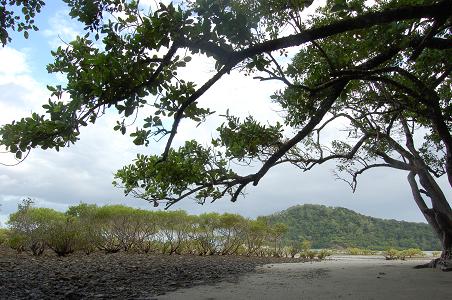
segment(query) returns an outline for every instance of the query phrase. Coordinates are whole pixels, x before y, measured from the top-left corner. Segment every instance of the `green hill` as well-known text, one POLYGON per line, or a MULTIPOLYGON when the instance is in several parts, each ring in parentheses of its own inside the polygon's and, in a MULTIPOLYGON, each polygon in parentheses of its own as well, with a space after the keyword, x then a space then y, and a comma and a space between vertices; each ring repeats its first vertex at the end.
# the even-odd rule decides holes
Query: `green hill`
POLYGON ((424 250, 435 250, 440 249, 440 243, 433 231, 428 224, 391 220, 380 219, 362 215, 348 209, 337 207, 337 208, 318 205, 311 205, 305 204, 292 207, 280 212, 265 217, 271 224, 276 223, 285 223, 288 227, 287 240, 292 240, 297 241, 306 239, 312 241, 314 248, 363 247, 378 250, 382 250, 388 247, 405 248, 420 248, 424 250))

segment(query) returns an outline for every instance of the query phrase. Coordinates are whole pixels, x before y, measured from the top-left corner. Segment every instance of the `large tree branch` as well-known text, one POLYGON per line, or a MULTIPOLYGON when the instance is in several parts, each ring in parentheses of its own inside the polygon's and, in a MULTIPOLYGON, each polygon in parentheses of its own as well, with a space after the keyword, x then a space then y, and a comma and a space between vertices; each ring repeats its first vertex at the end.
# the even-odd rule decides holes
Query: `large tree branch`
POLYGON ((452 136, 447 125, 439 102, 439 98, 435 91, 426 86, 422 81, 409 72, 399 67, 389 67, 380 69, 368 71, 356 69, 338 72, 337 75, 344 75, 338 78, 346 78, 360 80, 367 80, 375 82, 381 82, 392 86, 415 99, 418 102, 426 106, 426 111, 421 111, 421 108, 413 107, 413 110, 421 112, 424 115, 431 120, 431 124, 445 145, 446 149, 446 165, 445 167, 449 182, 452 187, 452 136), (396 72, 411 81, 415 87, 419 89, 419 93, 395 80, 382 76, 374 76, 370 74, 386 73, 384 72, 396 72))
POLYGON ((264 42, 250 47, 232 55, 228 60, 238 62, 244 59, 255 55, 304 44, 304 43, 328 37, 353 30, 367 28, 377 25, 391 23, 389 22, 421 18, 442 18, 449 15, 452 10, 452 0, 445 0, 440 2, 428 5, 408 6, 398 8, 379 12, 372 12, 355 17, 338 21, 330 24, 306 30, 296 34, 264 42))
MULTIPOLYGON (((162 156, 162 160, 166 159, 177 129, 186 109, 192 104, 206 91, 212 86, 225 74, 242 61, 253 56, 307 43, 353 30, 367 28, 381 24, 385 24, 396 21, 420 18, 434 18, 448 15, 452 8, 452 0, 445 0, 434 4, 409 7, 405 7, 379 12, 370 13, 315 28, 309 29, 290 36, 260 43, 238 51, 226 50, 219 46, 207 41, 183 41, 180 47, 187 47, 193 50, 200 50, 215 57, 223 66, 217 74, 208 81, 182 104, 176 112, 172 129, 162 156)), ((253 174, 238 178, 234 181, 228 183, 228 188, 238 185, 232 198, 234 202, 245 187, 250 183, 257 185, 262 177, 291 149, 308 135, 321 121, 340 95, 351 78, 339 78, 320 89, 329 93, 322 93, 324 98, 319 104, 317 109, 303 128, 292 138, 280 146, 278 150, 265 161, 259 171, 253 174)), ((402 46, 393 46, 383 53, 358 66, 362 70, 371 70, 392 58, 401 50, 402 46)), ((391 166, 388 164, 380 164, 380 166, 391 166)))
POLYGON ((419 44, 414 50, 410 58, 410 60, 415 61, 420 55, 424 49, 428 41, 432 39, 437 32, 437 31, 446 21, 449 16, 444 16, 440 18, 435 20, 433 24, 429 29, 426 35, 424 36, 419 44))
POLYGON ((348 160, 352 159, 361 147, 369 137, 369 135, 364 134, 366 135, 362 136, 360 140, 351 148, 349 152, 345 153, 338 153, 330 155, 316 159, 308 159, 298 161, 301 162, 305 164, 305 166, 304 170, 307 171, 313 168, 315 165, 322 164, 328 161, 338 159, 343 159, 348 160))
POLYGON ((374 151, 375 154, 379 156, 389 165, 393 168, 401 170, 410 171, 414 168, 413 167, 406 163, 398 160, 391 157, 385 153, 381 151, 374 151))
MULTIPOLYGON (((338 80, 330 86, 326 97, 320 104, 318 109, 311 117, 308 123, 292 138, 280 146, 277 152, 270 156, 257 173, 247 176, 248 179, 242 182, 243 187, 253 181, 253 185, 257 185, 261 178, 293 147, 308 135, 321 121, 340 95, 348 82, 347 78, 338 80)), ((398 47, 389 47, 388 50, 366 61, 357 67, 359 68, 368 69, 374 68, 392 58, 400 51, 398 47)))
MULTIPOLYGON (((256 55, 302 44, 331 36, 352 30, 366 28, 376 25, 388 23, 395 21, 408 19, 434 17, 439 17, 447 15, 444 10, 452 9, 452 1, 448 0, 443 1, 432 5, 426 5, 405 7, 379 12, 368 13, 361 16, 343 20, 315 28, 306 30, 297 34, 264 42, 260 44, 252 46, 246 49, 236 52, 226 50, 217 45, 203 40, 199 41, 183 41, 181 44, 193 49, 199 49, 215 56, 217 59, 225 64, 222 70, 218 73, 201 88, 196 92, 183 104, 175 115, 175 119, 162 159, 166 159, 180 121, 186 108, 195 101, 223 75, 244 59, 252 57, 256 55)), ((380 55, 367 63, 373 64, 379 60, 385 61, 386 57, 380 55)), ((392 57, 400 49, 394 49, 391 51, 386 51, 387 55, 392 57)), ((365 64, 360 67, 367 69, 365 64)), ((258 184, 258 180, 253 183, 258 184)))
POLYGON ((195 92, 181 105, 177 111, 174 116, 174 120, 166 146, 164 151, 162 155, 161 161, 166 160, 170 150, 172 142, 177 132, 178 127, 181 120, 186 109, 192 104, 210 88, 225 74, 231 70, 232 66, 225 66, 210 79, 200 88, 195 92))
POLYGON ((345 87, 348 81, 340 81, 332 87, 330 91, 328 96, 322 101, 317 110, 312 116, 309 121, 302 130, 297 133, 293 138, 286 142, 282 144, 278 151, 271 156, 263 165, 259 171, 255 174, 255 178, 252 185, 257 185, 259 181, 268 171, 282 156, 303 139, 318 125, 326 114, 330 109, 345 87))
MULTIPOLYGON (((292 35, 262 42, 242 50, 236 51, 225 49, 212 42, 204 40, 193 41, 185 40, 181 44, 196 51, 200 50, 211 55, 224 64, 230 64, 235 65, 247 58, 257 55, 300 45, 353 30, 368 28, 377 25, 385 24, 397 21, 422 18, 443 18, 449 16, 452 9, 452 0, 444 0, 437 3, 427 5, 407 6, 383 11, 366 13, 362 15, 341 20, 330 24, 308 29, 292 35)), ((438 47, 446 47, 450 44, 449 42, 430 39, 425 44, 434 44, 438 47)), ((423 43, 421 37, 416 44, 423 43)))

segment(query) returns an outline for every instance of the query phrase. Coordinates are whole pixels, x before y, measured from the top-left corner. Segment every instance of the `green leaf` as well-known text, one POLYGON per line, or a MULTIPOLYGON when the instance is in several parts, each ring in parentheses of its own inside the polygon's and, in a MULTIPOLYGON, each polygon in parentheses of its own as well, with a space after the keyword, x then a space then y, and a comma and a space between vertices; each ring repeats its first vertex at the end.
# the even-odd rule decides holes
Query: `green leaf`
POLYGON ((15 154, 16 159, 20 159, 18 160, 22 159, 22 152, 21 151, 17 151, 15 154))

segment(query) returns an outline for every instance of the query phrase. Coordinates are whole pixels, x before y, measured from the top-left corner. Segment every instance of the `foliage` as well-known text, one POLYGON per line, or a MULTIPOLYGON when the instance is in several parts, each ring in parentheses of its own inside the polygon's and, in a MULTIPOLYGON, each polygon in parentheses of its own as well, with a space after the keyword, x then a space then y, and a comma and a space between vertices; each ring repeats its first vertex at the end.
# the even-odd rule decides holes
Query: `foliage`
MULTIPOLYGON (((138 155, 134 165, 127 166, 117 172, 115 176, 121 181, 126 193, 131 193, 135 196, 151 201, 154 199, 169 200, 176 195, 181 195, 188 196, 197 192, 195 197, 200 203, 204 203, 206 198, 211 197, 214 199, 220 199, 226 193, 233 193, 227 186, 223 192, 220 188, 209 187, 201 192, 195 191, 190 191, 192 186, 200 182, 209 182, 229 179, 234 180, 236 176, 234 172, 226 169, 227 162, 220 156, 216 154, 209 148, 205 149, 200 144, 195 141, 190 141, 176 151, 171 151, 167 160, 157 163, 159 160, 159 156, 152 156, 138 155)), ((118 182, 114 182, 115 185, 119 186, 118 182)))
POLYGON ((65 214, 70 218, 74 218, 78 220, 77 225, 77 229, 79 230, 78 237, 77 250, 81 250, 87 254, 94 252, 99 244, 101 244, 101 236, 97 225, 95 212, 97 211, 97 205, 89 205, 85 203, 81 203, 78 205, 69 207, 65 214))
POLYGON ((433 251, 432 254, 433 257, 439 257, 441 255, 441 251, 433 251))
POLYGON ((277 257, 281 257, 283 253, 283 241, 284 237, 288 230, 288 226, 286 224, 280 223, 275 223, 269 226, 269 228, 268 237, 272 246, 272 251, 273 256, 277 257))
POLYGON ((102 251, 106 253, 112 253, 122 251, 127 252, 175 254, 216 255, 272 255, 283 256, 285 247, 282 238, 287 229, 285 225, 277 224, 270 226, 261 219, 251 220, 236 214, 205 213, 198 216, 188 214, 184 211, 151 211, 133 208, 122 205, 108 205, 100 207, 83 203, 69 207, 65 213, 58 212, 51 209, 32 207, 32 200, 25 200, 19 207, 18 211, 10 215, 8 223, 8 245, 19 252, 31 250, 34 255, 41 255, 47 246, 59 256, 64 256, 78 250, 89 254, 95 251, 102 251))
POLYGON ((74 218, 68 217, 62 214, 56 218, 52 220, 47 220, 51 223, 49 226, 49 230, 47 234, 46 241, 47 245, 59 256, 65 256, 75 251, 77 246, 79 242, 80 232, 78 221, 74 218))
MULTIPOLYGON (((52 52, 54 59, 47 71, 64 73, 68 80, 66 86, 48 86, 52 96, 44 107, 46 114, 36 114, 0 127, 0 144, 20 159, 33 148, 58 149, 76 142, 80 137, 80 129, 94 123, 107 111, 117 112, 119 120, 113 129, 122 134, 129 132, 134 144, 149 146, 155 139, 167 138, 162 155, 138 155, 135 161, 117 172, 114 184, 130 194, 158 205, 163 202, 167 208, 185 198, 193 198, 200 203, 228 196, 235 202, 249 184, 257 185, 270 169, 280 164, 291 163, 305 171, 333 159, 338 163, 336 175, 356 189, 358 176, 369 169, 383 167, 407 171, 413 198, 441 241, 443 249, 452 257, 452 209, 435 179, 446 174, 452 186, 451 50, 450 43, 452 2, 448 0, 429 1, 329 1, 308 19, 302 14, 313 1, 267 1, 245 0, 217 1, 179 1, 177 5, 160 3, 145 12, 134 0, 104 0, 88 1, 64 0, 70 8, 70 16, 85 24, 86 34, 52 52), (213 138, 212 146, 203 146, 193 139, 177 149, 173 149, 173 141, 183 120, 194 122, 200 127, 213 112, 211 107, 199 107, 199 99, 221 79, 234 70, 263 81, 276 80, 285 85, 271 97, 283 112, 283 124, 262 125, 252 116, 240 119, 226 112, 226 121, 218 127, 218 138, 213 138), (190 68, 191 55, 199 55, 215 60, 215 74, 200 86, 178 75, 185 68, 190 68), (348 137, 340 136, 327 143, 322 138, 327 127, 345 119, 348 137), (240 176, 231 166, 244 160, 260 162, 258 170, 240 176), (154 109, 134 131, 130 132, 128 118, 135 118, 148 104, 154 109), (287 49, 298 45, 296 54, 287 59, 287 49), (424 137, 415 138, 415 132, 425 132, 424 137), (63 102, 63 94, 71 100, 63 102)), ((3 3, 2 42, 6 43, 8 35, 4 28, 13 28, 16 20, 9 7, 22 6, 25 23, 18 23, 18 30, 33 28, 33 17, 42 5, 42 1, 5 1, 3 3)), ((124 240, 120 230, 109 230, 111 235, 104 244, 113 252, 134 243, 124 240)), ((426 246, 430 242, 384 236, 403 247, 426 246)), ((275 255, 280 255, 280 235, 275 228, 270 234, 275 255)), ((366 247, 364 239, 373 223, 368 221, 364 231, 357 233, 361 246, 366 247)), ((338 237, 337 245, 351 244, 345 237, 338 237)), ((390 221, 380 226, 404 226, 390 221)), ((345 232, 354 230, 353 222, 345 232)), ((367 244, 376 244, 374 236, 367 244)), ((219 251, 212 244, 209 251, 219 251)))
POLYGON ((78 220, 55 210, 47 208, 36 208, 32 206, 33 202, 29 199, 25 199, 22 204, 20 204, 16 213, 11 214, 8 221, 9 228, 9 243, 10 247, 20 252, 26 250, 31 250, 33 255, 41 255, 47 246, 51 249, 59 256, 64 256, 74 252, 79 241, 80 230, 78 226, 78 220))
POLYGON ((319 251, 318 250, 317 257, 320 260, 326 259, 325 258, 333 255, 333 251, 332 250, 324 249, 323 249, 319 251))
POLYGON ((195 238, 197 241, 199 246, 199 250, 198 250, 201 255, 210 255, 217 254, 218 250, 217 248, 216 233, 219 227, 219 214, 215 213, 206 213, 199 215, 198 222, 196 229, 196 233, 195 238))
POLYGON ((7 243, 8 240, 9 230, 5 228, 0 228, 0 246, 1 246, 7 243))
POLYGON ((181 254, 185 244, 186 246, 193 226, 192 219, 185 211, 170 211, 168 212, 157 212, 157 228, 159 239, 161 246, 161 252, 170 254, 181 254))
POLYGON ((303 240, 301 243, 301 248, 303 251, 307 251, 311 249, 312 245, 312 242, 308 240, 303 240))
MULTIPOLYGON (((275 216, 279 216, 288 221, 294 221, 286 212, 307 208, 313 220, 318 220, 314 209, 320 211, 327 209, 320 206, 299 206, 268 217, 260 217, 255 220, 248 219, 236 214, 205 213, 200 215, 189 215, 184 211, 150 211, 119 205, 96 206, 83 203, 69 207, 65 214, 51 209, 33 207, 31 200, 25 200, 19 207, 18 211, 10 215, 8 223, 9 229, 0 231, 0 237, 7 235, 7 244, 18 251, 30 251, 35 255, 41 255, 47 246, 59 256, 65 256, 77 250, 88 254, 98 250, 110 253, 121 251, 147 253, 211 255, 243 255, 300 257, 308 259, 317 258, 321 260, 333 253, 324 246, 318 252, 311 249, 319 244, 325 245, 324 239, 332 236, 320 233, 324 240, 306 240, 304 236, 316 237, 315 232, 300 233, 298 239, 289 239, 294 225, 297 230, 296 223, 288 222, 275 223, 275 216)), ((408 257, 419 256, 424 253, 416 247, 396 252, 395 257, 408 257)), ((346 250, 349 255, 370 255, 376 252, 372 250, 351 247, 346 250)), ((347 210, 348 215, 363 217, 347 210)), ((350 220, 344 217, 343 222, 350 224, 350 220)), ((310 228, 321 228, 312 223, 310 228)), ((304 221, 306 221, 306 215, 300 214, 304 221)), ((383 240, 376 248, 385 244, 383 240)), ((330 216, 333 221, 338 220, 330 216)))
POLYGON ((351 248, 360 247, 359 252, 365 249, 383 250, 388 247, 407 248, 420 248, 426 250, 439 249, 440 246, 431 228, 426 224, 395 221, 396 220, 385 220, 364 216, 350 210, 343 208, 334 208, 317 205, 307 205, 295 206, 283 211, 266 217, 269 223, 281 222, 288 226, 286 240, 311 240, 313 248, 351 248))
POLYGON ((237 214, 233 214, 225 213, 221 215, 219 225, 219 230, 221 244, 220 247, 220 254, 225 255, 232 255, 237 254, 239 249, 243 242, 246 228, 245 224, 248 220, 237 214))
POLYGON ((15 248, 19 251, 24 249, 31 250, 32 254, 38 256, 42 254, 45 249, 48 235, 51 231, 51 221, 57 219, 64 214, 48 208, 38 208, 32 207, 33 202, 29 199, 25 199, 22 204, 19 204, 17 212, 10 215, 7 223, 11 231, 11 235, 10 240, 14 248, 15 248))
POLYGON ((19 253, 21 253, 26 250, 27 242, 27 237, 24 235, 17 233, 13 233, 15 234, 10 234, 8 237, 7 243, 10 248, 17 251, 19 253))
POLYGON ((3 46, 10 42, 11 42, 11 33, 7 31, 14 31, 23 32, 24 37, 28 39, 30 29, 36 31, 39 29, 35 24, 35 19, 36 14, 40 13, 41 9, 45 5, 45 1, 41 0, 2 0, 0 3, 0 41, 3 46))
POLYGON ((244 224, 245 229, 244 230, 244 241, 246 249, 247 249, 246 254, 249 255, 257 255, 259 251, 265 243, 268 234, 267 230, 268 226, 266 222, 261 218, 256 220, 250 220, 244 224))
POLYGON ((286 250, 287 256, 289 256, 293 258, 302 251, 301 250, 301 249, 299 241, 290 241, 286 244, 288 244, 288 247, 284 250, 286 250))
POLYGON ((308 240, 304 240, 299 244, 298 248, 294 247, 291 247, 290 250, 297 249, 299 250, 296 254, 291 256, 294 257, 298 253, 301 258, 313 260, 315 258, 319 259, 317 260, 322 260, 329 256, 333 255, 333 251, 328 249, 323 249, 316 251, 311 249, 312 245, 312 242, 308 240))
POLYGON ((416 257, 423 257, 427 255, 420 249, 418 248, 408 248, 410 249, 405 249, 401 251, 405 257, 409 258, 416 257))
POLYGON ((400 255, 400 253, 397 249, 391 248, 389 248, 383 252, 384 257, 385 255, 386 260, 393 260, 401 258, 399 255, 400 255))
POLYGON ((393 248, 389 248, 384 251, 383 254, 387 260, 396 260, 394 259, 404 260, 407 258, 417 257, 421 257, 425 256, 425 254, 422 250, 417 248, 413 248, 402 250, 398 250, 393 248))

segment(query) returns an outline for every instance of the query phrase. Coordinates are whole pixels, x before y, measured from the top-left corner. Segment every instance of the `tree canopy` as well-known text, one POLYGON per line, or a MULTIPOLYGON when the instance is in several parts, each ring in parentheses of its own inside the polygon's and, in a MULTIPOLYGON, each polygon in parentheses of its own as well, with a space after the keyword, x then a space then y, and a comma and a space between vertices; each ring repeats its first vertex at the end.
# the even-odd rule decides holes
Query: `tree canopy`
POLYGON ((2 0, 0 3, 0 42, 3 46, 12 41, 12 39, 9 32, 14 31, 23 32, 24 37, 28 38, 30 29, 36 31, 39 29, 35 24, 35 19, 36 14, 40 13, 42 8, 45 4, 45 0, 2 0))
POLYGON ((300 241, 307 240, 312 241, 312 248, 316 249, 327 248, 342 248, 355 247, 379 250, 384 250, 392 247, 399 248, 420 248, 424 250, 436 250, 440 248, 440 244, 430 226, 426 224, 392 220, 387 220, 365 216, 348 209, 337 207, 328 207, 320 205, 314 205, 306 204, 291 207, 287 209, 265 217, 269 224, 282 223, 288 225, 288 231, 285 237, 288 240, 300 241))
POLYGON ((48 72, 61 72, 67 76, 68 85, 49 87, 53 97, 44 105, 45 115, 36 114, 0 128, 0 143, 20 159, 24 153, 35 147, 58 149, 78 141, 80 128, 92 124, 108 110, 117 111, 119 119, 114 129, 123 134, 129 131, 126 120, 133 117, 148 104, 154 108, 152 114, 144 118, 142 126, 129 133, 136 145, 151 145, 155 138, 166 140, 166 147, 161 155, 138 155, 135 161, 117 172, 115 183, 129 193, 158 205, 162 201, 168 207, 189 196, 203 204, 207 199, 214 201, 228 194, 234 202, 249 184, 257 185, 270 169, 282 163, 292 163, 304 170, 332 159, 339 161, 338 169, 351 175, 350 183, 354 188, 358 174, 375 167, 389 167, 409 171, 408 179, 415 201, 448 249, 452 248, 452 215, 449 203, 434 178, 446 175, 452 186, 452 148, 451 63, 452 59, 451 22, 452 1, 379 0, 371 4, 361 0, 329 0, 310 18, 305 18, 303 12, 313 1, 279 0, 180 1, 177 5, 160 3, 155 8, 144 12, 138 1, 110 0, 85 1, 65 0, 70 8, 70 16, 85 24, 86 34, 53 52, 54 62, 48 66, 48 72), (285 88, 271 96, 284 112, 284 124, 261 124, 252 117, 240 119, 226 112, 224 123, 218 127, 216 136, 207 147, 192 139, 178 149, 172 148, 181 120, 188 119, 201 125, 214 112, 208 107, 200 107, 198 100, 217 82, 236 69, 261 81, 277 80, 285 84, 285 88), (187 67, 193 54, 213 58, 216 62, 216 73, 200 86, 177 75, 180 70, 187 67), (325 128, 341 118, 346 120, 348 135, 330 143, 322 141, 320 137, 325 128), (259 171, 243 174, 230 167, 232 162, 246 162, 261 161, 259 171), (297 47, 298 52, 288 64, 283 59, 290 47, 297 47), (424 202, 425 195, 432 201, 432 209, 424 202), (69 96, 70 101, 63 101, 63 95, 69 96))
POLYGON ((76 251, 82 251, 88 254, 98 250, 108 253, 114 253, 119 251, 147 253, 213 255, 242 255, 279 256, 288 255, 284 248, 283 238, 287 231, 287 226, 278 223, 270 225, 262 217, 255 220, 248 219, 236 214, 229 214, 207 213, 199 215, 189 215, 184 211, 152 211, 137 209, 121 205, 109 205, 100 207, 83 203, 69 207, 65 213, 56 211, 52 209, 35 207, 30 199, 26 199, 19 206, 17 211, 9 216, 8 224, 10 228, 0 231, 0 245, 5 242, 12 248, 20 252, 29 250, 34 255, 42 255, 46 248, 51 248, 58 256, 64 256, 76 251))

